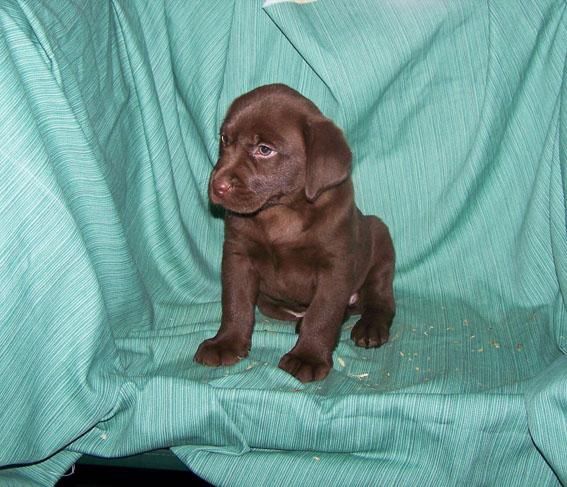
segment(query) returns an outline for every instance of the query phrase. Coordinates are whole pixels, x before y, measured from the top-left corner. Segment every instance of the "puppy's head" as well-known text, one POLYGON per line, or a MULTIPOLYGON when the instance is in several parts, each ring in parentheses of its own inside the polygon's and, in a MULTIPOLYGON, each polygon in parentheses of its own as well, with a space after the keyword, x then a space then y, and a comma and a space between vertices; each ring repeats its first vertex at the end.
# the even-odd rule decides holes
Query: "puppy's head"
POLYGON ((276 84, 260 87, 237 98, 229 109, 221 129, 220 142, 220 157, 212 173, 209 184, 209 194, 212 202, 236 213, 251 214, 289 199, 302 198, 313 203, 321 193, 345 181, 350 176, 351 152, 341 130, 322 114, 313 103, 294 90, 284 85, 276 84))

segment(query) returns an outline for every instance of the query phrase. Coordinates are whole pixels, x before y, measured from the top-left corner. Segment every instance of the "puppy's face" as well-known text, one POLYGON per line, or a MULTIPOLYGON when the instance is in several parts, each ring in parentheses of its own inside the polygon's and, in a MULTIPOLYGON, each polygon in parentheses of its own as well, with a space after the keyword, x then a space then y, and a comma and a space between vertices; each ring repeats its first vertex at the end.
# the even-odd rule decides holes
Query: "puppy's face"
POLYGON ((301 124, 293 114, 285 114, 274 108, 268 103, 258 100, 242 109, 229 114, 221 130, 220 143, 220 156, 211 178, 209 190, 211 201, 233 212, 245 214, 254 213, 267 206, 277 204, 282 197, 294 194, 302 189, 304 182, 305 151, 301 124))
POLYGON ((256 89, 236 99, 231 106, 221 129, 220 142, 220 157, 212 173, 209 184, 210 201, 235 213, 250 214, 298 197, 313 202, 321 192, 343 181, 348 177, 351 155, 341 131, 330 121, 324 117, 314 104, 292 89, 283 85, 268 85, 256 89))

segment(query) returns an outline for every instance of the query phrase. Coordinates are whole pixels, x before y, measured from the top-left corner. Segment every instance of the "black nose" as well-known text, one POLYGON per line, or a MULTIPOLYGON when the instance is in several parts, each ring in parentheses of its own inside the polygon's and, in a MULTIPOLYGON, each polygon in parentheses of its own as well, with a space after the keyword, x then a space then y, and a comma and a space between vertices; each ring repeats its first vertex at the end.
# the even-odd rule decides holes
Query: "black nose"
POLYGON ((221 198, 225 196, 232 188, 232 185, 228 180, 224 179, 214 179, 212 185, 214 194, 218 197, 221 198))

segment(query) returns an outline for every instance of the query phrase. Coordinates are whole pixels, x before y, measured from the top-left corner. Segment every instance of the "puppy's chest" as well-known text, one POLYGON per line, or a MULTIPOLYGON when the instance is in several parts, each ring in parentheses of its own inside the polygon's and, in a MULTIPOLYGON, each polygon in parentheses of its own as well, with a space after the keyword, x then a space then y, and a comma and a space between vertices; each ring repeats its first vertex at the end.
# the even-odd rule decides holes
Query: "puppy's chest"
POLYGON ((310 301, 315 287, 318 268, 320 264, 320 257, 314 249, 307 247, 298 247, 287 245, 261 245, 252 249, 252 259, 260 280, 260 291, 265 294, 277 299, 298 302, 306 302, 310 301))
POLYGON ((296 268, 311 272, 316 267, 317 255, 321 251, 315 243, 313 236, 306 227, 304 219, 297 212, 284 208, 278 208, 268 216, 270 217, 259 222, 257 229, 255 242, 253 246, 254 259, 263 270, 280 274, 286 274, 293 273, 296 268))
POLYGON ((313 232, 313 226, 309 227, 306 223, 307 219, 306 215, 285 207, 279 206, 265 210, 259 219, 243 221, 239 232, 244 238, 246 243, 245 247, 253 265, 259 276, 261 292, 274 298, 293 301, 305 302, 310 300, 314 289, 318 270, 324 260, 324 251, 313 232))
POLYGON ((253 262, 257 269, 267 273, 288 274, 296 272, 315 272, 319 264, 317 253, 314 249, 307 246, 275 245, 271 245, 256 245, 250 251, 253 262))
POLYGON ((283 207, 278 207, 265 212, 268 214, 263 218, 259 220, 257 228, 261 243, 265 246, 273 246, 274 249, 281 248, 285 250, 290 247, 301 245, 302 241, 310 237, 305 231, 305 217, 299 213, 290 209, 283 207))

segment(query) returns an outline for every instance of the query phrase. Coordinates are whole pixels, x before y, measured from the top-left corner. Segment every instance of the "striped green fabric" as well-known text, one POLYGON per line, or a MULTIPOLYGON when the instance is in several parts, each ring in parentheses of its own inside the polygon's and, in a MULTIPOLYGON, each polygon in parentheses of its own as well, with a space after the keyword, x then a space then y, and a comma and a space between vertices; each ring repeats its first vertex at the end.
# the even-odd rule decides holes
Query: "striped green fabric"
POLYGON ((196 473, 218 486, 387 485, 567 485, 567 5, 564 0, 330 0, 283 2, 252 0, 95 0, 0 0, 0 485, 52 485, 82 454, 115 457, 168 447, 196 473), (344 129, 354 151, 353 176, 359 208, 380 215, 391 229, 397 252, 396 294, 398 309, 390 342, 376 351, 354 347, 347 322, 334 356, 334 368, 325 381, 303 385, 276 367, 280 358, 295 342, 294 326, 258 316, 250 356, 233 367, 212 369, 191 362, 199 342, 215 333, 219 323, 222 220, 210 209, 206 190, 209 173, 216 159, 218 126, 231 99, 252 88, 270 82, 285 82, 308 96, 344 129))

